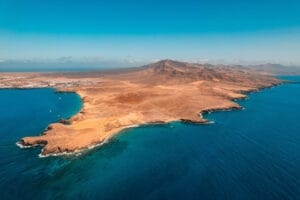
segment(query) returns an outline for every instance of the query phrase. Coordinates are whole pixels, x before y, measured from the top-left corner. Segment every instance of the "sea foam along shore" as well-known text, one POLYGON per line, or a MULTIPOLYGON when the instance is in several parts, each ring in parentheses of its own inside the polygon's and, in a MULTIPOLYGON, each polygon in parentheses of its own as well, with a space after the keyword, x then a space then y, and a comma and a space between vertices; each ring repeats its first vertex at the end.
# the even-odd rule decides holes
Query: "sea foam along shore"
MULTIPOLYGON (((78 149, 74 151, 70 152, 53 153, 45 154, 45 155, 41 153, 43 153, 43 149, 42 149, 40 154, 38 155, 40 158, 44 158, 52 156, 56 157, 54 156, 71 155, 77 155, 77 156, 81 155, 82 152, 98 147, 103 145, 107 143, 108 143, 109 139, 108 139, 104 141, 103 142, 88 146, 87 148, 78 149)), ((28 146, 24 145, 23 145, 19 142, 17 142, 16 145, 21 148, 31 148, 35 147, 40 146, 42 147, 43 145, 28 146)))
MULTIPOLYGON (((38 156, 41 158, 44 158, 52 156, 54 157, 59 156, 67 155, 71 156, 73 155, 78 156, 82 154, 82 152, 83 152, 102 146, 110 141, 111 138, 108 138, 102 142, 95 144, 89 146, 85 148, 79 149, 76 150, 71 152, 51 153, 47 154, 43 154, 43 148, 38 156)), ((199 115, 202 119, 202 114, 208 114, 212 112, 221 111, 241 110, 244 108, 242 107, 231 107, 233 108, 223 109, 210 109, 202 111, 199 114, 199 115)), ((144 124, 137 124, 126 126, 123 130, 129 129, 132 128, 136 128, 138 127, 150 125, 165 124, 172 122, 173 121, 168 122, 164 122, 160 121, 161 122, 155 122, 144 124)), ((31 146, 24 145, 19 142, 16 142, 16 145, 21 148, 32 148, 40 146, 45 146, 43 145, 29 145, 31 146)), ((207 120, 200 123, 198 124, 212 124, 215 122, 207 120)), ((183 120, 179 120, 179 121, 184 123, 187 121, 183 120)), ((190 122, 188 123, 192 123, 194 122, 190 122)))
MULTIPOLYGON (((90 150, 108 143, 111 138, 108 138, 102 142, 95 144, 89 146, 85 148, 79 149, 76 150, 71 152, 51 153, 47 154, 43 154, 43 148, 38 156, 41 158, 44 158, 52 156, 57 157, 55 156, 72 155, 78 156, 82 154, 82 152, 90 150)), ((215 122, 213 121, 206 120, 201 116, 204 114, 208 114, 212 112, 222 111, 241 110, 244 108, 240 106, 235 106, 237 107, 233 107, 224 109, 209 109, 199 112, 199 117, 200 117, 205 120, 204 121, 199 123, 199 122, 196 123, 200 124, 212 124, 215 122)), ((174 121, 171 121, 167 122, 159 121, 160 122, 155 122, 144 124, 135 124, 124 127, 123 131, 124 130, 132 128, 136 128, 142 126, 153 125, 162 124, 166 124, 174 121)), ((16 145, 21 148, 31 148, 39 146, 45 146, 43 145, 29 145, 31 146, 24 145, 19 142, 17 142, 16 145)), ((179 120, 178 121, 185 123, 194 123, 193 121, 179 120)), ((83 107, 83 105, 81 109, 82 111, 83 107)), ((76 115, 75 113, 74 117, 76 115)), ((117 132, 116 136, 118 134, 117 132)))
MULTIPOLYGON (((50 156, 54 156, 54 157, 58 156, 69 155, 77 155, 77 156, 81 155, 82 152, 87 151, 93 149, 97 147, 99 147, 107 143, 108 143, 111 138, 108 138, 102 142, 95 144, 89 146, 85 148, 74 150, 76 151, 68 152, 55 153, 45 154, 44 156, 43 152, 43 148, 38 156, 41 158, 45 158, 50 156)), ((29 145, 31 146, 21 144, 19 141, 15 144, 20 148, 24 149, 38 147, 38 146, 42 147, 45 145, 29 145)), ((124 128, 124 130, 127 129, 139 127, 141 125, 135 124, 137 125, 131 125, 124 128)))
MULTIPOLYGON (((205 110, 202 110, 199 114, 203 121, 196 121, 196 122, 188 120, 182 119, 175 120, 169 121, 162 121, 144 124, 136 125, 131 125, 127 127, 123 127, 122 130, 129 128, 138 127, 136 126, 151 124, 168 123, 174 121, 180 121, 190 123, 209 124, 214 122, 207 120, 202 117, 202 114, 207 114, 211 112, 218 111, 229 111, 235 109, 243 109, 241 106, 237 105, 236 106, 225 108, 213 108, 205 110)), ((47 153, 47 154, 42 150, 39 156, 41 157, 56 156, 64 155, 77 154, 83 151, 97 147, 102 145, 102 144, 107 142, 111 137, 110 137, 105 140, 105 141, 90 145, 81 149, 77 149, 73 151, 68 152, 52 153, 47 153)), ((71 117, 70 118, 74 117, 75 116, 79 113, 84 113, 83 111, 84 109, 85 99, 81 93, 77 91, 66 91, 63 89, 57 89, 57 92, 73 92, 79 95, 83 104, 81 109, 78 113, 71 117)), ((18 141, 17 145, 22 148, 28 148, 38 146, 43 146, 46 144, 30 145, 24 145, 18 141)), ((270 88, 268 87, 262 87, 257 90, 255 90, 255 92, 260 91, 260 90, 265 88, 270 88)), ((248 97, 246 95, 241 98, 238 99, 243 99, 248 97)), ((254 92, 254 90, 250 91, 246 91, 249 93, 250 92, 254 92)), ((119 133, 115 133, 116 136, 119 133)), ((275 86, 274 84, 270 87, 275 86)), ((236 99, 232 99, 230 100, 234 100, 236 99)))
MULTIPOLYGON (((82 154, 82 152, 84 152, 98 147, 103 146, 103 145, 108 143, 109 142, 111 138, 108 138, 102 142, 88 146, 88 147, 80 149, 78 149, 72 152, 52 153, 44 155, 41 153, 43 153, 43 149, 39 155, 40 158, 45 158, 51 156, 55 156, 70 155, 74 155, 78 156, 82 154)), ((124 130, 127 129, 139 127, 141 125, 135 124, 137 125, 131 125, 124 128, 124 130)), ((30 148, 35 146, 25 146, 21 144, 17 143, 18 146, 22 148, 30 148)))

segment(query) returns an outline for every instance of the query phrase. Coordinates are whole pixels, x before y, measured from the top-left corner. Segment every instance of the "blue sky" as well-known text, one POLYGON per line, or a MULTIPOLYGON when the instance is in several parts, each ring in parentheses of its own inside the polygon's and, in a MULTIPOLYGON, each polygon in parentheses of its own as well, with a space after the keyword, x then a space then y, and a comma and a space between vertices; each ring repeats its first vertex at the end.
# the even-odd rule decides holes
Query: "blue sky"
POLYGON ((15 60, 54 62, 68 61, 73 62, 114 62, 119 65, 143 62, 148 62, 166 58, 202 62, 223 63, 247 63, 272 62, 295 65, 300 65, 300 39, 300 0, 294 0, 209 0, 122 0, 50 0, 0 0, 0 61, 15 60))

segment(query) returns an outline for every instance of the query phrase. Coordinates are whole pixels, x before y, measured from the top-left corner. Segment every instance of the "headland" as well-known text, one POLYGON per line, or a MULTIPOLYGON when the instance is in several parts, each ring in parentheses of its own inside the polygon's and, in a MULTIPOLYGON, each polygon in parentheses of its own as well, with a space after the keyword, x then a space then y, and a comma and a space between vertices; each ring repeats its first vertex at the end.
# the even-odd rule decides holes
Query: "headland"
POLYGON ((18 143, 22 147, 44 146, 40 155, 45 156, 76 152, 102 143, 126 128, 138 125, 156 123, 166 123, 174 121, 179 121, 195 123, 205 123, 209 122, 202 117, 202 113, 218 110, 241 109, 240 105, 233 101, 235 99, 246 98, 245 92, 257 91, 263 88, 270 87, 282 83, 282 81, 269 75, 258 73, 249 69, 237 67, 204 65, 166 60, 136 68, 108 71, 75 72, 27 73, 3 73, 0 82, 0 88, 32 88, 51 87, 56 88, 57 92, 75 92, 80 95, 83 102, 83 107, 80 112, 69 119, 63 119, 56 123, 50 124, 41 136, 31 136, 22 138, 18 143))

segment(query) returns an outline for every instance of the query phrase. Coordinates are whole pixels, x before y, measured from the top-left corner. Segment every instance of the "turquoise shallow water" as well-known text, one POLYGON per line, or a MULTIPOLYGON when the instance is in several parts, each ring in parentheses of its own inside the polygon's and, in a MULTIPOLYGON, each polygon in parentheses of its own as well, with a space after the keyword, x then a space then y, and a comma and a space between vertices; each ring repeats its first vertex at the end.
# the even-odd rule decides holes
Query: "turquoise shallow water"
MULTIPOLYGON (((217 112, 204 116, 216 122, 214 124, 204 125, 185 124, 177 122, 164 125, 147 126, 126 130, 101 147, 89 151, 77 156, 38 158, 40 148, 30 149, 20 149, 14 144, 18 139, 26 135, 38 135, 49 123, 76 113, 80 108, 81 103, 79 97, 74 94, 58 94, 49 89, 25 90, 0 90, 0 171, 0 183, 1 199, 298 199, 300 195, 300 125, 299 121, 300 101, 300 84, 285 84, 273 88, 250 94, 248 100, 238 101, 246 109, 242 111, 217 112)), ((300 77, 291 77, 295 79, 300 81, 300 77)))

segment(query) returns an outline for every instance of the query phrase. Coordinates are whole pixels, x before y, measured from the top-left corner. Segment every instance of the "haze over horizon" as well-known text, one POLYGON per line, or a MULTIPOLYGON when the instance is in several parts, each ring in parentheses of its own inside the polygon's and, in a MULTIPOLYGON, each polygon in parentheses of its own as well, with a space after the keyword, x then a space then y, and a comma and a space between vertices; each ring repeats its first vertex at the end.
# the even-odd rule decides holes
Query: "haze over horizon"
POLYGON ((193 62, 219 64, 250 64, 277 63, 287 65, 300 65, 300 59, 298 55, 300 51, 300 2, 295 0, 264 0, 244 1, 232 0, 226 1, 214 0, 210 1, 204 0, 195 1, 189 0, 162 1, 128 0, 98 1, 94 0, 86 1, 81 0, 71 1, 47 0, 43 1, 31 0, 0 0, 0 69, 19 67, 54 68, 61 67, 120 67, 135 66, 167 58, 177 60, 193 62))

